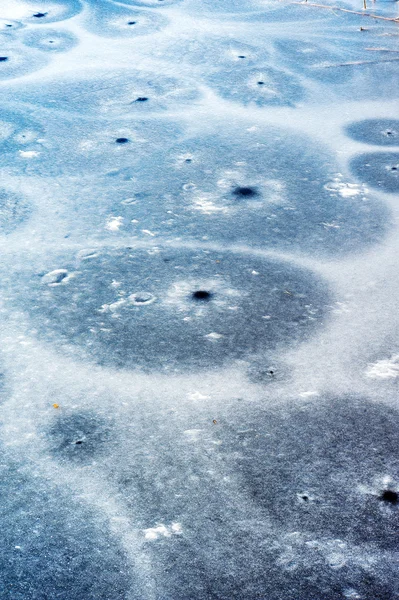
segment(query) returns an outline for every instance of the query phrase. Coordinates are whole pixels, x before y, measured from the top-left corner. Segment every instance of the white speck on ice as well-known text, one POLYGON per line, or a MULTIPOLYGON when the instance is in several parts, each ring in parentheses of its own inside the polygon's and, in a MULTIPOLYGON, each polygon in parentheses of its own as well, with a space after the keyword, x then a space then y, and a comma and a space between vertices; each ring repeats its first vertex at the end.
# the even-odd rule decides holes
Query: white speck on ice
POLYGON ((332 229, 332 228, 336 229, 340 228, 340 226, 332 222, 333 223, 325 222, 320 223, 323 225, 325 229, 332 229))
POLYGON ((19 155, 23 158, 31 158, 38 157, 40 154, 40 152, 36 151, 27 151, 19 150, 19 155))
POLYGON ((227 213, 229 209, 225 206, 218 206, 213 203, 211 199, 204 197, 200 197, 195 199, 193 209, 201 212, 205 214, 211 214, 216 212, 227 213))
POLYGON ((109 311, 114 313, 115 312, 127 303, 126 299, 123 299, 123 298, 113 303, 108 305, 108 307, 109 311))
POLYGON ((168 538, 174 535, 181 535, 183 532, 181 524, 175 522, 168 526, 161 524, 155 527, 146 529, 144 531, 144 536, 146 540, 157 540, 160 536, 168 538))
POLYGON ((215 332, 212 332, 204 336, 212 341, 215 341, 220 339, 225 336, 221 335, 223 334, 219 334, 215 332))
POLYGON ((319 394, 319 392, 317 391, 304 391, 299 394, 300 397, 304 398, 318 396, 319 394))
POLYGON ((342 197, 347 198, 356 196, 367 191, 365 187, 358 184, 349 183, 345 183, 340 180, 340 178, 335 178, 333 181, 329 182, 324 186, 327 190, 339 193, 342 197))
POLYGON ((194 392, 189 394, 188 397, 189 400, 205 400, 210 398, 210 396, 201 394, 200 392, 196 391, 194 392))
POLYGON ((368 365, 366 372, 366 376, 370 378, 377 379, 396 379, 399 375, 399 354, 395 354, 389 359, 383 359, 375 362, 368 365))
POLYGON ((121 299, 113 303, 107 304, 103 304, 99 310, 98 311, 98 312, 103 313, 111 312, 112 313, 117 313, 118 309, 122 308, 127 302, 127 300, 123 298, 121 298, 121 299))
POLYGON ((107 222, 105 228, 110 231, 112 232, 116 232, 119 230, 123 223, 123 217, 119 216, 115 217, 110 217, 107 222))

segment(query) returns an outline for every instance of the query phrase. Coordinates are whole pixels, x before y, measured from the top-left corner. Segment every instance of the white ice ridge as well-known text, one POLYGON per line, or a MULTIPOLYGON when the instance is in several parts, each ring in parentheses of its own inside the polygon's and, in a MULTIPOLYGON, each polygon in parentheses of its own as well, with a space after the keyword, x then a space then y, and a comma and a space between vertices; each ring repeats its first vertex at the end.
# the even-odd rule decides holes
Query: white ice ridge
POLYGON ((390 359, 382 359, 368 365, 366 372, 366 376, 370 378, 377 379, 396 379, 399 375, 399 354, 393 354, 390 359))

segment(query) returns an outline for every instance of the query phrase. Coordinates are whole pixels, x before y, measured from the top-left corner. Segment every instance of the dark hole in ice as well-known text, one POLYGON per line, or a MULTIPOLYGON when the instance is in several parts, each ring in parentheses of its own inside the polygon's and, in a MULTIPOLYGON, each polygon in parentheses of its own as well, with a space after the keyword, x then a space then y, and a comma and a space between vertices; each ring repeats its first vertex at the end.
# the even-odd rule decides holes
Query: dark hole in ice
POLYGON ((257 85, 264 85, 264 83, 265 82, 261 81, 256 82, 259 84, 257 85))
POLYGON ((1 56, 0 58, 0 62, 4 62, 8 60, 8 57, 1 56))
POLYGON ((134 101, 137 102, 144 102, 148 101, 148 98, 146 97, 139 97, 134 101))
POLYGON ((6 27, 10 27, 8 28, 12 27, 12 24, 6 24, 6 27))
POLYGON ((238 197, 251 197, 257 195, 257 193, 255 189, 250 187, 244 187, 238 186, 233 190, 233 194, 238 197))
POLYGON ((211 293, 205 290, 198 290, 194 292, 193 291, 192 296, 194 300, 203 301, 207 302, 208 301, 211 299, 212 295, 211 293))
POLYGON ((398 169, 398 167, 396 166, 392 166, 391 169, 391 171, 397 171, 398 169))
POLYGON ((379 497, 380 500, 394 505, 398 504, 399 499, 399 495, 396 491, 390 490, 386 490, 382 492, 382 493, 379 497))
POLYGON ((192 161, 193 160, 188 158, 186 159, 185 160, 186 163, 191 163, 192 161))
POLYGON ((61 272, 57 274, 52 282, 53 283, 61 283, 68 275, 68 273, 66 272, 61 272))
POLYGON ((82 464, 89 462, 102 453, 106 447, 107 443, 110 439, 110 423, 93 413, 91 411, 60 416, 50 427, 48 431, 48 441, 51 451, 57 456, 65 460, 76 461, 82 464), (79 445, 79 449, 74 448, 79 445))
POLYGON ((45 13, 38 12, 38 13, 33 14, 33 17, 39 18, 43 18, 43 17, 47 16, 48 13, 47 12, 45 13))
POLYGON ((129 142, 128 138, 121 137, 116 139, 116 143, 121 144, 125 144, 129 142))
POLYGON ((130 21, 129 20, 128 25, 135 25, 136 23, 136 21, 130 21))
POLYGON ((238 58, 243 59, 247 57, 244 55, 239 55, 238 58))
POLYGON ((307 495, 301 495, 301 499, 306 502, 310 499, 309 498, 307 495))

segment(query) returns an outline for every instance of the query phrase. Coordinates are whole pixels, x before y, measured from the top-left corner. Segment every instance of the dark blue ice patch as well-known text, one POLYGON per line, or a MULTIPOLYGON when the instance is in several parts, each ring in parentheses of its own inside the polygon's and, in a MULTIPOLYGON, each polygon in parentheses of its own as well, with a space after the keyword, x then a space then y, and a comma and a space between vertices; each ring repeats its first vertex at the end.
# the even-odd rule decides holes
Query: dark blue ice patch
POLYGON ((21 149, 26 149, 26 146, 36 142, 38 137, 43 136, 43 130, 38 123, 29 116, 22 112, 6 109, 3 105, 0 111, 0 150, 6 149, 10 151, 21 149))
POLYGON ((3 80, 14 79, 34 72, 44 67, 48 62, 48 58, 41 53, 27 49, 23 49, 10 45, 5 44, 3 40, 0 46, 0 56, 2 59, 0 62, 0 81, 3 80))
MULTIPOLYGON (((138 176, 138 165, 143 156, 149 156, 171 147, 180 137, 182 129, 175 123, 167 119, 141 119, 136 121, 89 119, 67 115, 60 119, 58 114, 46 113, 40 115, 46 130, 45 143, 37 148, 40 152, 40 156, 33 159, 35 172, 44 176, 59 176, 80 173, 79 181, 75 186, 73 181, 68 181, 70 198, 80 194, 75 210, 80 213, 82 219, 94 218, 94 223, 101 211, 96 215, 92 213, 92 206, 97 206, 108 198, 108 204, 104 204, 105 215, 109 215, 110 205, 110 195, 113 199, 111 203, 121 202, 133 196, 128 186, 121 184, 121 180, 126 176, 128 180, 138 176), (97 195, 88 202, 81 202, 82 194, 91 199, 92 193, 97 195), (127 139, 125 143, 116 141, 127 139)), ((9 153, 7 157, 9 162, 15 157, 9 153)), ((25 160, 22 165, 33 162, 25 160)), ((0 165, 3 160, 0 153, 0 165)))
POLYGON ((53 455, 60 460, 80 464, 89 464, 98 459, 102 454, 108 450, 113 440, 111 420, 98 415, 91 411, 81 412, 62 413, 54 420, 47 432, 46 438, 48 447, 53 455))
POLYGON ((85 23, 86 29, 102 37, 133 37, 155 33, 165 27, 169 21, 166 18, 152 11, 132 9, 118 5, 114 5, 108 2, 96 3, 88 13, 85 23))
POLYGON ((149 229, 159 236, 174 236, 227 243, 245 243, 252 246, 338 255, 359 250, 381 240, 388 228, 391 221, 389 210, 383 203, 371 197, 355 181, 334 172, 334 160, 328 152, 313 141, 292 131, 269 127, 253 131, 242 128, 231 128, 219 136, 197 137, 180 144, 168 151, 153 155, 135 167, 118 175, 126 198, 133 198, 131 207, 118 201, 109 205, 109 213, 123 216, 125 224, 124 232, 137 234, 138 230, 149 229), (140 226, 129 224, 133 219, 139 219, 140 226))
POLYGON ((351 160, 350 165, 352 171, 356 177, 363 182, 383 192, 392 193, 399 193, 399 152, 376 152, 357 155, 351 160))
POLYGON ((189 81, 164 76, 152 71, 145 71, 125 70, 120 72, 110 71, 101 72, 97 70, 92 73, 92 78, 80 79, 68 76, 56 81, 53 78, 29 85, 25 82, 23 87, 13 88, 12 92, 7 92, 9 100, 26 102, 64 113, 69 119, 75 114, 80 118, 84 115, 95 116, 99 118, 115 117, 122 118, 144 114, 148 112, 157 112, 192 104, 199 95, 197 88, 189 81), (146 97, 147 101, 143 102, 138 99, 146 97))
POLYGON ((7 462, 7 454, 2 447, 0 471, 0 524, 2 532, 2 542, 0 552, 0 597, 5 600, 39 600, 61 598, 72 600, 125 600, 129 592, 131 575, 127 558, 111 535, 108 525, 101 516, 89 512, 87 507, 72 498, 62 489, 56 488, 34 473, 30 474, 24 466, 7 462))
POLYGON ((235 68, 227 70, 220 70, 209 76, 205 76, 205 81, 219 94, 224 98, 247 105, 268 106, 293 106, 304 98, 304 89, 295 77, 279 69, 269 66, 264 66, 257 68, 247 68, 244 63, 239 63, 235 68))
POLYGON ((155 56, 163 55, 171 61, 185 64, 196 68, 196 72, 202 70, 201 77, 205 78, 221 70, 236 70, 238 78, 242 69, 248 71, 249 66, 263 65, 268 63, 269 54, 263 49, 232 38, 227 41, 215 35, 193 34, 191 39, 172 38, 168 37, 163 40, 159 39, 157 45, 153 50, 155 56))
POLYGON ((199 368, 213 368, 236 359, 241 359, 306 338, 317 326, 324 315, 329 295, 325 285, 309 271, 279 261, 254 258, 236 253, 163 249, 157 251, 129 248, 104 250, 91 258, 78 260, 77 264, 63 259, 62 264, 48 263, 44 270, 66 269, 71 276, 58 284, 49 277, 18 275, 18 304, 25 308, 44 337, 59 347, 69 344, 80 347, 84 355, 103 365, 129 368, 140 367, 146 370, 176 371, 199 368), (211 297, 205 301, 194 296, 197 291, 208 292, 211 297))
POLYGON ((399 511, 396 503, 389 501, 398 491, 397 484, 384 484, 386 473, 396 482, 399 475, 399 460, 394 450, 399 444, 399 435, 396 427, 397 413, 382 404, 376 404, 363 398, 348 397, 339 399, 314 399, 308 404, 290 405, 280 410, 259 410, 250 417, 246 414, 240 420, 239 409, 225 416, 227 423, 245 421, 245 431, 238 431, 235 425, 217 433, 223 443, 220 448, 227 461, 233 461, 235 472, 241 473, 249 496, 266 510, 270 517, 289 531, 303 531, 314 539, 339 538, 347 543, 356 545, 370 543, 392 550, 396 548, 395 533, 399 525, 399 511))
POLYGON ((395 119, 365 119, 367 120, 357 121, 350 124, 345 127, 345 133, 351 138, 362 143, 366 144, 382 146, 399 146, 399 120, 395 119))
POLYGON ((78 42, 78 38, 70 32, 60 30, 46 29, 37 29, 27 32, 23 37, 23 43, 27 46, 32 47, 39 50, 51 52, 65 52, 71 50, 78 42))
POLYGON ((399 438, 395 428, 396 414, 388 409, 353 400, 335 401, 331 412, 328 401, 317 406, 299 402, 272 409, 241 400, 228 401, 217 407, 217 424, 212 423, 209 407, 197 412, 190 426, 197 428, 183 431, 187 418, 181 413, 181 427, 156 405, 135 412, 126 434, 127 443, 122 447, 123 463, 116 469, 109 460, 110 476, 127 505, 144 522, 143 529, 158 523, 182 522, 182 534, 144 541, 156 570, 160 596, 175 600, 264 598, 268 600, 340 600, 345 590, 354 589, 365 598, 390 598, 396 585, 395 532, 399 510, 398 505, 383 499, 394 497, 396 486, 382 483, 387 472, 397 482, 397 458, 393 451, 399 438), (371 573, 366 556, 374 561, 371 573), (173 565, 171 569, 161 569, 164 564, 173 565), (224 576, 227 561, 229 576, 224 576))
POLYGON ((19 195, 4 189, 0 189, 0 234, 10 234, 28 218, 31 213, 31 206, 24 198, 19 195))
POLYGON ((38 164, 45 162, 46 154, 46 147, 38 141, 44 136, 44 131, 40 124, 28 115, 22 112, 4 109, 0 109, 0 167, 7 166, 15 173, 28 172, 36 172, 38 164))

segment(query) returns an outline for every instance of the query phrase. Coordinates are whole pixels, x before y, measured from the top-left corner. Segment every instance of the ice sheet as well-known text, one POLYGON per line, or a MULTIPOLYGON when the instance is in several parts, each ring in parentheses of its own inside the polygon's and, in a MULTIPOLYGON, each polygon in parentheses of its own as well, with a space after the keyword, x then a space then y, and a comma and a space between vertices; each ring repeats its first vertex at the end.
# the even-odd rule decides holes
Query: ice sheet
POLYGON ((398 257, 399 119, 399 15, 396 1, 290 2, 283 0, 2 0, 0 10, 0 286, 1 505, 0 597, 5 600, 392 600, 398 597, 399 445, 397 385, 399 380, 398 257))

